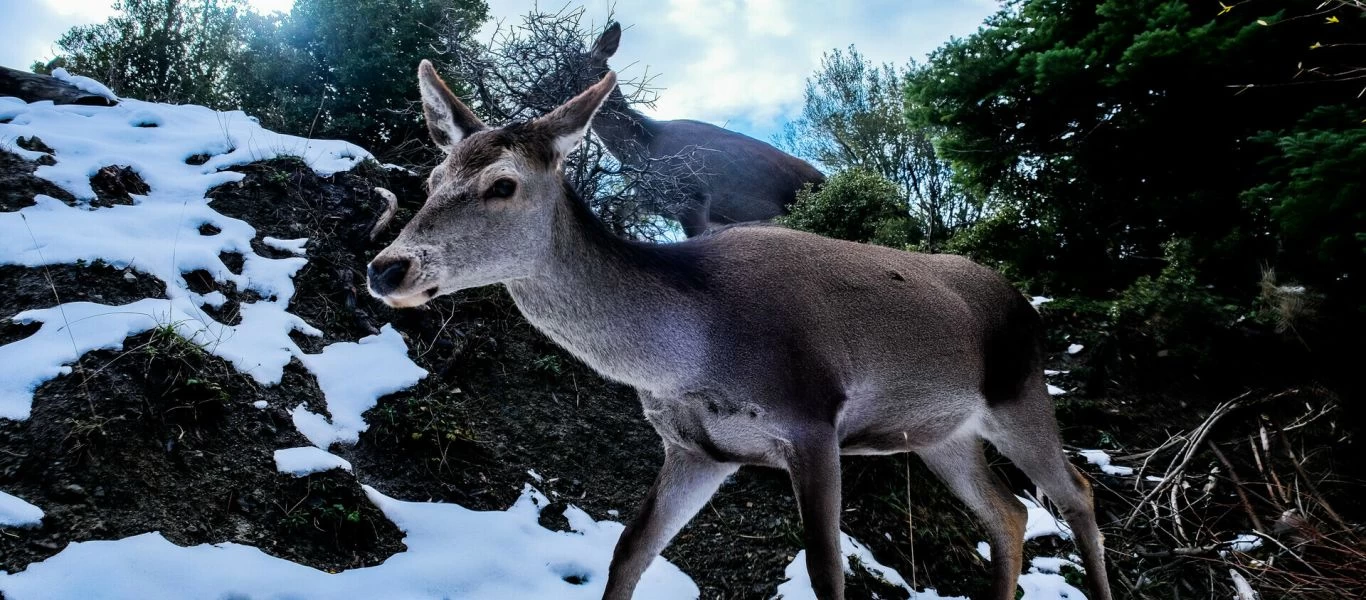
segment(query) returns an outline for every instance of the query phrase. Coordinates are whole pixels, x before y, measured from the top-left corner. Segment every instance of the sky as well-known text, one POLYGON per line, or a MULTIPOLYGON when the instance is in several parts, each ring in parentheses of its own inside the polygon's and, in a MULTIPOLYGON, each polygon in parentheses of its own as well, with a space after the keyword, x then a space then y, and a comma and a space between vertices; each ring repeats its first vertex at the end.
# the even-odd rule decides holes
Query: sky
MULTIPOLYGON (((874 62, 904 64, 909 58, 921 59, 948 39, 970 35, 998 6, 997 0, 615 0, 582 0, 589 19, 599 30, 611 13, 626 26, 620 48, 611 64, 625 79, 648 72, 657 76, 653 83, 662 89, 658 104, 645 112, 660 119, 689 118, 715 123, 767 141, 800 111, 805 80, 818 67, 822 53, 852 44, 874 62)), ((70 26, 101 21, 112 13, 110 0, 0 0, 0 40, 0 65, 26 69, 35 59, 52 57, 54 41, 70 26)), ((535 4, 529 0, 488 0, 493 19, 514 23, 535 4)), ((293 0, 248 0, 258 10, 287 10, 293 0)), ((555 0, 545 0, 543 8, 559 7, 555 0)))

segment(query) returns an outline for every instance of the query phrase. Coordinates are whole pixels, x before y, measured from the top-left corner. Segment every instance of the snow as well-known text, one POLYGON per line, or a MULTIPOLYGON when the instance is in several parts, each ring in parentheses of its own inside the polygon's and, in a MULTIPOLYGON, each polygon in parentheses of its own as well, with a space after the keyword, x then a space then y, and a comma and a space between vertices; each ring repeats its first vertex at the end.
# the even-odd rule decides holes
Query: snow
MULTIPOLYGON (((1061 558, 1039 557, 1032 560, 1029 571, 1020 576, 1019 586, 1023 593, 1021 600, 1086 600, 1083 592, 1068 584, 1060 571, 1065 566, 1082 570, 1074 561, 1061 558)), ((896 571, 877 562, 868 549, 847 534, 841 532, 841 546, 846 574, 851 572, 849 557, 856 558, 869 572, 908 592, 910 600, 951 600, 959 598, 941 596, 931 587, 919 593, 896 571)), ((1023 539, 1027 541, 1035 538, 1052 535, 1066 540, 1071 538, 1071 529, 1048 510, 1032 500, 1016 496, 1027 509, 1027 524, 1023 539)), ((785 570, 786 581, 778 587, 778 598, 785 600, 806 600, 815 598, 805 563, 805 550, 801 550, 785 570)), ((976 552, 986 560, 990 560, 990 545, 984 541, 976 544, 976 552)))
POLYGON ((53 69, 51 75, 55 78, 71 85, 85 92, 102 97, 115 102, 119 102, 119 98, 107 87, 101 83, 88 77, 82 76, 72 75, 64 68, 60 68, 53 69))
POLYGON ((1054 299, 1048 297, 1040 296, 1034 296, 1030 298, 1030 302, 1031 306, 1037 310, 1044 304, 1052 301, 1054 299))
POLYGON ((1019 577, 1018 584, 1023 593, 1019 600, 1086 600, 1084 593, 1068 583, 1065 578, 1058 574, 1052 573, 1041 573, 1032 569, 1019 577))
POLYGON ((1054 370, 1047 369, 1043 372, 1047 376, 1052 376, 1063 375, 1071 372, 1067 370, 1054 370))
POLYGON ((221 169, 284 155, 299 155, 319 174, 328 175, 353 166, 371 155, 350 143, 299 138, 270 132, 239 111, 221 112, 198 106, 175 106, 126 100, 113 108, 26 102, 10 97, 0 98, 0 134, 0 144, 33 161, 45 154, 16 147, 18 137, 39 136, 53 151, 54 164, 37 167, 35 174, 71 193, 79 202, 76 207, 40 194, 33 205, 20 211, 0 213, 0 265, 40 266, 102 261, 165 281, 167 297, 118 306, 78 303, 21 313, 15 321, 44 324, 35 336, 0 348, 6 369, 0 376, 0 417, 27 419, 34 389, 60 374, 83 353, 98 349, 119 349, 122 339, 158 326, 168 326, 266 386, 280 382, 285 364, 304 354, 289 337, 291 330, 314 336, 321 333, 286 310, 295 290, 292 278, 307 262, 302 256, 271 260, 252 251, 253 226, 214 211, 205 196, 209 188, 242 180, 243 175, 221 169), (150 186, 147 194, 133 196, 134 204, 93 209, 86 203, 95 197, 89 178, 108 165, 127 165, 150 186), (189 290, 182 273, 204 269, 218 282, 258 293, 262 299, 240 305, 241 323, 233 327, 218 322, 201 309, 220 306, 227 300, 221 293, 198 294, 189 290), (233 273, 219 257, 222 253, 242 255, 242 273, 233 273), (190 165, 184 161, 197 153, 210 156, 204 165, 190 165), (201 224, 220 230, 210 236, 199 233, 201 224))
POLYGON ((534 469, 528 469, 526 472, 528 476, 538 483, 543 482, 543 477, 537 473, 534 469))
POLYGON ((1080 352, 1084 347, 1082 344, 1078 344, 1074 343, 1069 345, 1067 349, 1067 354, 1074 355, 1080 352))
POLYGON ((1049 394, 1054 396, 1067 394, 1067 390, 1061 388, 1052 384, 1047 384, 1047 390, 1049 394))
POLYGON ((325 449, 335 442, 356 443, 359 433, 368 428, 361 414, 374 406, 379 397, 408 388, 425 377, 428 373, 408 359, 406 344, 400 334, 389 325, 384 325, 379 334, 366 337, 357 342, 332 343, 319 354, 299 356, 305 367, 315 376, 324 395, 331 420, 310 412, 301 404, 291 412, 296 426, 313 444, 325 449))
POLYGON ((1062 570, 1065 566, 1084 573, 1082 566, 1068 559, 1052 557, 1036 557, 1031 560, 1031 565, 1027 573, 1020 575, 1019 586, 1023 592, 1020 600, 1085 600, 1084 593, 1068 583, 1062 575, 1062 570))
POLYGON ((304 256, 306 252, 305 246, 308 242, 308 238, 289 239, 290 240, 276 238, 268 236, 264 236, 261 241, 267 246, 279 250, 292 253, 299 256, 304 256))
MULTIPOLYGON (((154 532, 113 541, 74 542, 54 556, 15 574, 0 573, 0 591, 11 600, 62 598, 134 599, 171 598, 215 600, 225 598, 288 598, 292 600, 358 598, 522 600, 533 599, 596 600, 602 596, 613 548, 624 527, 614 522, 597 522, 574 505, 565 510, 572 532, 549 531, 538 524, 539 513, 550 502, 530 485, 507 511, 473 511, 451 504, 396 501, 367 486, 365 490, 371 501, 405 533, 405 549, 378 565, 332 574, 268 555, 253 547, 231 543, 178 547, 154 532), (565 581, 578 576, 582 584, 565 581)), ((686 575, 664 559, 656 559, 643 576, 635 597, 665 600, 698 598, 700 591, 686 575)))
POLYGON ((277 450, 273 454, 279 472, 299 477, 338 468, 351 471, 351 464, 346 460, 313 446, 301 447, 277 450))
POLYGON ((35 527, 41 525, 41 521, 45 513, 39 508, 19 498, 4 492, 0 492, 0 527, 35 527))
POLYGON ((253 403, 253 407, 257 409, 264 409, 268 407, 268 402, 264 400, 258 400, 253 403))
POLYGON ((1235 552, 1240 552, 1244 553, 1253 551, 1261 547, 1263 542, 1261 535, 1249 533, 1240 534, 1233 539, 1225 543, 1228 549, 1235 552))
POLYGON ((1130 467, 1114 465, 1111 464, 1111 457, 1105 452, 1101 450, 1080 450, 1078 453, 1090 463, 1099 466, 1104 473, 1115 476, 1129 476, 1133 475, 1133 469, 1130 467))
POLYGON ((1046 508, 1031 499, 1017 496, 1017 499, 1027 508, 1027 524, 1023 539, 1026 541, 1045 536, 1056 536, 1065 540, 1071 539, 1071 529, 1066 523, 1055 516, 1046 508))
MULTIPOLYGON (((910 600, 966 600, 959 597, 949 597, 941 596, 932 588, 928 588, 921 592, 916 592, 898 572, 877 562, 870 550, 846 533, 841 532, 840 537, 844 571, 852 575, 851 558, 856 559, 861 566, 871 574, 880 578, 892 586, 902 589, 909 593, 910 600)), ((784 574, 786 581, 778 586, 776 598, 784 600, 799 600, 816 599, 806 564, 805 550, 801 550, 786 568, 784 574)))

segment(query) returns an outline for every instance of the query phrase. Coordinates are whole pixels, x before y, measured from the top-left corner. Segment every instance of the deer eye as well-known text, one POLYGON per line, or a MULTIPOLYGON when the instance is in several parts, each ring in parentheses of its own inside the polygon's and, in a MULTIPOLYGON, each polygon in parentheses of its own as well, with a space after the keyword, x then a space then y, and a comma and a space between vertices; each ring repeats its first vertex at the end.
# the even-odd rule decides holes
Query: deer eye
POLYGON ((500 178, 493 183, 488 189, 485 194, 486 199, 503 199, 511 197, 516 191, 517 185, 514 180, 507 178, 500 178))

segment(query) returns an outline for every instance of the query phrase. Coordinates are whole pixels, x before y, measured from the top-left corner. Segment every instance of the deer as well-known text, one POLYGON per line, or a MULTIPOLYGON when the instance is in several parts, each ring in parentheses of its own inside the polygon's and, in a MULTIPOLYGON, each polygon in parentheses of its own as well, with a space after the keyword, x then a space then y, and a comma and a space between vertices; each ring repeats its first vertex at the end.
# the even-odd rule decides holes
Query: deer
MULTIPOLYGON (((685 196, 665 204, 666 217, 678 221, 687 237, 696 237, 711 227, 744 222, 767 221, 786 214, 804 186, 818 187, 826 176, 809 163, 749 136, 696 120, 654 120, 632 107, 619 87, 614 87, 592 123, 592 130, 610 154, 622 164, 638 169, 652 169, 676 176, 685 196)), ((609 69, 608 61, 619 49, 622 27, 613 21, 587 51, 565 61, 569 74, 554 78, 560 80, 595 82, 609 69)))
POLYGON ((955 255, 915 253, 837 240, 771 225, 732 226, 669 245, 621 239, 608 230, 563 177, 562 162, 581 140, 616 85, 611 70, 592 86, 542 117, 490 128, 453 94, 428 61, 417 69, 426 125, 446 157, 429 175, 429 197, 396 238, 367 265, 369 292, 393 308, 414 307, 459 290, 501 283, 529 323, 602 376, 636 389, 646 419, 662 439, 664 459, 658 476, 615 546, 602 598, 628 600, 646 567, 743 464, 787 470, 803 522, 806 564, 816 595, 823 600, 844 598, 840 536, 841 456, 915 452, 976 515, 991 542, 992 600, 1012 599, 1020 571, 1027 510, 986 463, 984 441, 1017 465, 1062 513, 1080 550, 1093 600, 1110 599, 1103 547, 1088 481, 1065 454, 1042 370, 1041 318, 1020 292, 998 273, 955 255))

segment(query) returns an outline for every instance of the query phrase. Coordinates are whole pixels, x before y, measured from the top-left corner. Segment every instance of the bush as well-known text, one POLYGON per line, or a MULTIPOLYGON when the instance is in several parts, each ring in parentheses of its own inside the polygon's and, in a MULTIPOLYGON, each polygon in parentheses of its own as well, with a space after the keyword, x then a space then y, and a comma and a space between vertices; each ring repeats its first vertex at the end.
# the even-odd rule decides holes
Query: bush
POLYGON ((778 219, 782 225, 838 239, 901 248, 918 241, 922 236, 919 225, 910 218, 907 204, 896 185, 882 176, 860 168, 855 168, 834 175, 818 189, 806 188, 798 193, 798 197, 789 214, 778 219))

